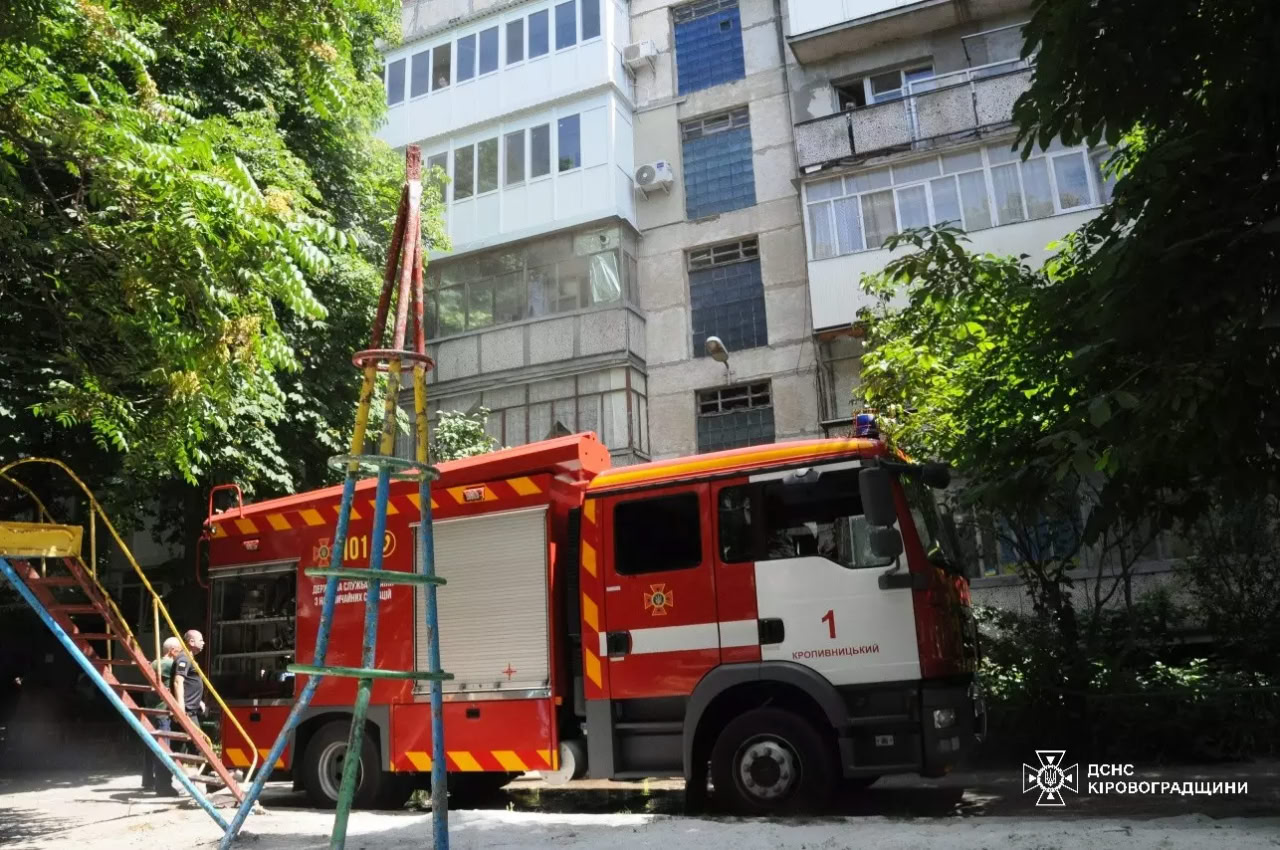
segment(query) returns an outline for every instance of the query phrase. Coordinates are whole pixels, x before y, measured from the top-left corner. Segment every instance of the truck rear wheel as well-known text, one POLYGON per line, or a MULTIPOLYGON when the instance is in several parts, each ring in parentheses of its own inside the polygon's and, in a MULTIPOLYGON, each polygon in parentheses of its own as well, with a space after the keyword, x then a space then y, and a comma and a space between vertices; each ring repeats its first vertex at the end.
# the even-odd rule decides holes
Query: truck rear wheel
POLYGON ((711 772, 716 799, 739 813, 755 815, 785 813, 820 808, 830 796, 833 772, 832 747, 807 719, 788 711, 767 707, 753 710, 730 721, 716 741, 711 754, 711 772))
MULTIPOLYGON (((302 783, 310 803, 317 808, 331 809, 336 806, 343 768, 346 761, 350 723, 346 721, 334 721, 325 725, 312 736, 302 757, 302 783)), ((366 726, 357 780, 357 788, 353 802, 353 808, 401 808, 412 792, 410 784, 395 775, 381 771, 378 750, 366 726)))

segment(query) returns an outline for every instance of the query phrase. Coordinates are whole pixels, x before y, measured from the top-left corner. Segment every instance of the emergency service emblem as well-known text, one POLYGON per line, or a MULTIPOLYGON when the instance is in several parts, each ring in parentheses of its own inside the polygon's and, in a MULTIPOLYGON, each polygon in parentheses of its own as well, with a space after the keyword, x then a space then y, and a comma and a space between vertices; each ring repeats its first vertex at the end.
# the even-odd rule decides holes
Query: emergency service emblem
POLYGON ((312 563, 320 565, 327 565, 331 555, 330 538, 321 538, 312 551, 312 563))
POLYGON ((651 584, 648 591, 644 591, 644 609, 650 612, 651 616, 666 616, 669 608, 674 608, 674 591, 667 589, 665 583, 651 584))
POLYGON ((1039 767, 1023 763, 1023 794, 1036 789, 1040 792, 1035 806, 1065 806, 1063 791, 1078 793, 1078 764, 1064 766, 1065 750, 1037 750, 1036 754, 1039 761, 1039 767))

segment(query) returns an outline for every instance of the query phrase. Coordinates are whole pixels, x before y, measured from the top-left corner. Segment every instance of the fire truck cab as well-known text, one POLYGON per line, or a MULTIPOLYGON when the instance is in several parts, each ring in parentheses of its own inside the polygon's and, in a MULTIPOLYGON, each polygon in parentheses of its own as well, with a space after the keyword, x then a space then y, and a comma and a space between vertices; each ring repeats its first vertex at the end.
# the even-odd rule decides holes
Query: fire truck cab
MULTIPOLYGON (((866 784, 889 773, 943 774, 972 746, 982 710, 974 679, 977 652, 967 585, 949 529, 939 518, 928 485, 944 484, 936 469, 895 458, 874 437, 796 441, 611 469, 608 452, 593 434, 580 434, 440 465, 441 477, 432 486, 437 571, 449 581, 439 594, 442 665, 455 678, 445 684, 445 747, 451 794, 496 790, 520 772, 537 771, 549 780, 683 776, 695 801, 712 785, 716 798, 743 812, 763 813, 818 806, 840 778, 866 784)), ((306 577, 302 569, 329 562, 340 489, 330 488, 231 509, 210 518, 210 659, 214 680, 253 739, 252 745, 223 722, 223 759, 242 769, 266 751, 281 728, 299 682, 284 668, 296 658, 311 661, 324 580, 306 577)), ((370 709, 357 805, 395 805, 429 781, 432 748, 426 689, 407 682, 377 681, 370 709)), ((354 682, 324 681, 276 769, 288 771, 316 805, 333 805, 344 759, 354 682)), ((376 663, 396 669, 426 668, 425 615, 421 590, 384 586, 376 663)), ((384 569, 416 570, 417 484, 393 483, 384 547, 384 569)), ((360 655, 364 584, 340 586, 327 663, 354 666, 360 655)), ((371 480, 358 487, 343 565, 368 565, 373 492, 371 480)))

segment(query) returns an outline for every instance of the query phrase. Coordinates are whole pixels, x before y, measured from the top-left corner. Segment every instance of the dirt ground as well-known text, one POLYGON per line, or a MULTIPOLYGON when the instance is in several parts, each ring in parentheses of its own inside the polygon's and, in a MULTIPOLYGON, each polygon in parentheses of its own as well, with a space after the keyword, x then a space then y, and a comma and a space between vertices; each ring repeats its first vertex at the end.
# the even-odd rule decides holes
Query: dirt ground
MULTIPOLYGON (((1230 797, 1076 796, 1059 810, 1036 809, 1033 795, 1022 795, 1019 775, 1011 771, 957 774, 938 781, 904 777, 884 780, 866 791, 842 793, 823 817, 764 820, 683 816, 683 789, 677 780, 642 783, 583 782, 556 789, 530 778, 521 779, 479 808, 451 812, 452 848, 660 848, 695 847, 705 850, 793 847, 820 850, 857 847, 950 849, 1009 848, 1036 850, 1092 848, 1183 850, 1280 847, 1280 764, 1267 763, 1227 768, 1144 771, 1140 779, 1248 781, 1249 795, 1230 797)), ((187 799, 162 800, 140 790, 136 775, 86 775, 62 771, 0 777, 0 846, 26 850, 199 848, 216 848, 220 832, 206 814, 187 799)), ((263 797, 266 812, 251 816, 237 845, 254 850, 327 848, 333 813, 305 808, 305 798, 276 782, 263 797)), ((402 812, 356 812, 352 817, 346 846, 352 850, 417 850, 431 845, 431 814, 410 809, 402 812)))

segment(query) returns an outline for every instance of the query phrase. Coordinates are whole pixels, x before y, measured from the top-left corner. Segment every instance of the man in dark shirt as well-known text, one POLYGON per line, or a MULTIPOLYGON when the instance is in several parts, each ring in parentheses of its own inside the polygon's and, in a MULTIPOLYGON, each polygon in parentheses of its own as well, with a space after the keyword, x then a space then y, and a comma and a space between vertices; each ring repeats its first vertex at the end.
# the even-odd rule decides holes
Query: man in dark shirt
MULTIPOLYGON (((202 634, 196 630, 189 630, 183 635, 187 650, 181 652, 175 657, 171 673, 172 688, 176 701, 199 730, 205 710, 205 704, 203 700, 203 682, 192 661, 192 656, 200 653, 205 645, 202 634)), ((186 751, 193 754, 197 752, 194 742, 184 742, 186 751)))

